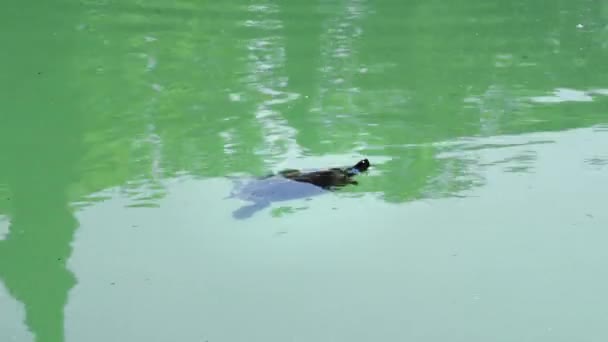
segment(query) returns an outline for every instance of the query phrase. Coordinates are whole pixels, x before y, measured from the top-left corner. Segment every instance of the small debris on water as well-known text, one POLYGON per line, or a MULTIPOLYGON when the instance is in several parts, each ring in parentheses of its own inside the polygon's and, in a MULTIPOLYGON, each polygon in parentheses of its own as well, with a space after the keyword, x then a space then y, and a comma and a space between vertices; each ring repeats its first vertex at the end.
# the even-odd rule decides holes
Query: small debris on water
POLYGON ((575 26, 579 29, 581 29, 585 27, 583 25, 579 23, 580 24, 578 24, 575 26))

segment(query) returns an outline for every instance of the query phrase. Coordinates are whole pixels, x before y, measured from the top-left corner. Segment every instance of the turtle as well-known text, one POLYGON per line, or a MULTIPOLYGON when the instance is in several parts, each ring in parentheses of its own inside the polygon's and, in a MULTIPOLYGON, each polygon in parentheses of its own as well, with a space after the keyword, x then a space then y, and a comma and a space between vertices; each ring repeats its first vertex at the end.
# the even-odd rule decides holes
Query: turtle
POLYGON ((235 219, 245 219, 251 217, 257 212, 269 206, 274 202, 286 201, 304 198, 308 198, 341 188, 350 184, 355 185, 359 183, 352 178, 371 167, 368 159, 363 159, 353 166, 312 171, 303 171, 295 169, 287 169, 275 174, 271 174, 242 183, 237 183, 234 190, 228 198, 236 197, 252 203, 239 208, 231 214, 235 219))

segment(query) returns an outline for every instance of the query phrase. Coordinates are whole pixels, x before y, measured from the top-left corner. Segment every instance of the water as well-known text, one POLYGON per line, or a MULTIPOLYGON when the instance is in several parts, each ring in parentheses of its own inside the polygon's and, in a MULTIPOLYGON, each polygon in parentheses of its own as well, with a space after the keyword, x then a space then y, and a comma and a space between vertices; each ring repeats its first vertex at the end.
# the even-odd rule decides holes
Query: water
POLYGON ((0 341, 429 341, 605 341, 608 337, 606 225, 605 197, 608 181, 608 1, 476 1, 443 2, 360 0, 298 3, 159 1, 146 2, 62 1, 25 7, 15 1, 5 4, 0 15, 0 72, 0 341), (255 176, 282 169, 349 165, 366 156, 374 166, 356 185, 334 194, 277 203, 246 220, 233 220, 231 213, 247 202, 225 198, 233 188, 229 176, 255 176))

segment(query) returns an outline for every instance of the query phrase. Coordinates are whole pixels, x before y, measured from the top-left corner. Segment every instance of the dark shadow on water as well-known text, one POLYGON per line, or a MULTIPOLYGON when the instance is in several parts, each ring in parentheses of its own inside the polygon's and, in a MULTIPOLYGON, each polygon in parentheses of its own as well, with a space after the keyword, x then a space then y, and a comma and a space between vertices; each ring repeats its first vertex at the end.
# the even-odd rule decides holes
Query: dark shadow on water
POLYGON ((250 218, 257 213, 275 203, 295 200, 310 199, 317 196, 329 193, 330 191, 306 182, 299 182, 291 180, 279 176, 263 177, 244 180, 241 184, 234 187, 232 195, 227 198, 236 199, 242 202, 242 206, 236 209, 232 214, 233 218, 241 220, 250 218))
POLYGON ((248 205, 243 206, 239 208, 232 213, 233 218, 240 220, 250 218, 259 211, 260 211, 270 206, 270 202, 266 201, 262 201, 264 202, 259 202, 248 205))

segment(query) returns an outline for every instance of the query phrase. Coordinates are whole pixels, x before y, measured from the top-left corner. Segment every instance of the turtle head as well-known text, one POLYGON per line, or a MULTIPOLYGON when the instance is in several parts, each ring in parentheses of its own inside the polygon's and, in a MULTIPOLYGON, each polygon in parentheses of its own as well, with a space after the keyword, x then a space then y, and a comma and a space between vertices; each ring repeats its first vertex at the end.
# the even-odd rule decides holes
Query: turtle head
POLYGON ((365 159, 361 160, 356 164, 352 167, 347 170, 347 171, 350 177, 351 176, 356 175, 367 170, 370 166, 368 159, 365 159))

